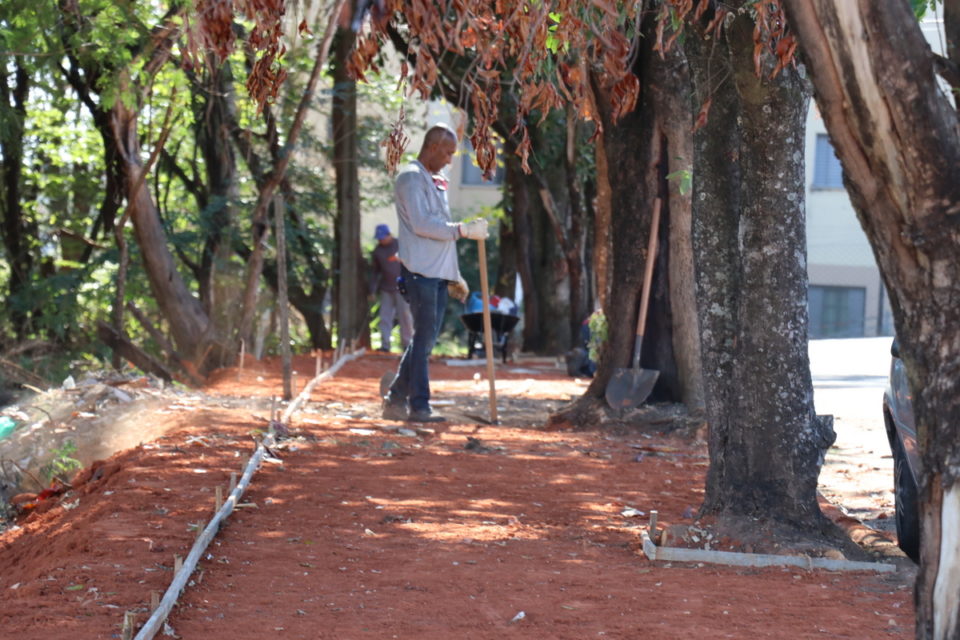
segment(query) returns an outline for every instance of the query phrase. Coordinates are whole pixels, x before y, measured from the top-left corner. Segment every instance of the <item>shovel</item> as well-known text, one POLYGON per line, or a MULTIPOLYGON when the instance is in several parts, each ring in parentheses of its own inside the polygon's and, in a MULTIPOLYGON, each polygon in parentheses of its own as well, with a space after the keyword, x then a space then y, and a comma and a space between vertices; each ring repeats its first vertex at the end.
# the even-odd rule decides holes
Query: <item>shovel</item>
POLYGON ((654 264, 657 245, 661 201, 658 197, 654 202, 653 214, 642 286, 641 298, 633 352, 632 367, 616 369, 606 387, 605 398, 611 408, 621 411, 636 407, 647 399, 659 376, 658 370, 640 368, 641 350, 644 334, 654 264))

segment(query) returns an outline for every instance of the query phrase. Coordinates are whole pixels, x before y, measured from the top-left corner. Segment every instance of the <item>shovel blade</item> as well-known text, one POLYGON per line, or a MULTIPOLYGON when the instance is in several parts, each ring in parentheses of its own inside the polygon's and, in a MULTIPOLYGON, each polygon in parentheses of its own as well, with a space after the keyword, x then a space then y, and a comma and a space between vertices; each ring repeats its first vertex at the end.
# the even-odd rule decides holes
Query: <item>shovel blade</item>
POLYGON ((614 373, 606 388, 605 397, 609 406, 614 409, 622 411, 636 407, 645 401, 651 392, 659 376, 659 371, 646 369, 617 369, 614 373))

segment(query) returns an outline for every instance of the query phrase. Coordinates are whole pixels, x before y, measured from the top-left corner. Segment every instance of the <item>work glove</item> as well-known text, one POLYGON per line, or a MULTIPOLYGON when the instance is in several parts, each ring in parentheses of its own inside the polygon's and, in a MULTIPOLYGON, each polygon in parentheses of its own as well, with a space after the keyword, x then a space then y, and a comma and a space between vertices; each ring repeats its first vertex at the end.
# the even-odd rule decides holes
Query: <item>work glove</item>
POLYGON ((462 303, 466 300, 469 293, 469 289, 467 283, 461 276, 457 281, 448 281, 448 295, 462 303))
POLYGON ((466 223, 460 223, 460 235, 465 238, 476 240, 483 240, 489 238, 487 219, 481 219, 466 223))

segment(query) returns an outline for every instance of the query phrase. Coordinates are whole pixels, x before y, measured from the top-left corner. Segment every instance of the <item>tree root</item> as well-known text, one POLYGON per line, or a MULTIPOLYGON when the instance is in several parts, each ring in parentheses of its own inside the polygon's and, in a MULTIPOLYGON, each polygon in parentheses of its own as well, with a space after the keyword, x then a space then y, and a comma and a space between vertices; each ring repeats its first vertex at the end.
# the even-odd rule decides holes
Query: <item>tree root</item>
POLYGON ((583 430, 603 428, 646 431, 660 433, 669 433, 702 440, 706 438, 706 422, 701 412, 690 413, 684 405, 672 403, 646 404, 622 413, 610 409, 603 398, 588 395, 584 395, 550 415, 546 424, 547 430, 583 430))

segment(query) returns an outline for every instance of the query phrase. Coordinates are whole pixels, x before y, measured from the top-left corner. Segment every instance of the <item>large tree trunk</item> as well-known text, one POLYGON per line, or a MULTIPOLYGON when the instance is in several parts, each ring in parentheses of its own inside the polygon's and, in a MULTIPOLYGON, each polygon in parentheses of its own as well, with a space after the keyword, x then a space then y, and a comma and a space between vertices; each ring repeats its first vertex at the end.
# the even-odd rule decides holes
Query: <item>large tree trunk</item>
POLYGON ((360 248, 360 204, 357 156, 357 102, 356 83, 346 67, 353 48, 355 36, 350 30, 340 30, 336 38, 333 68, 334 85, 332 118, 333 126, 333 161, 335 170, 337 211, 335 236, 336 248, 335 259, 336 277, 334 283, 338 344, 347 344, 363 335, 366 315, 365 281, 363 271, 365 263, 360 248))
MULTIPOLYGON (((960 637, 960 556, 956 534, 960 526, 960 327, 960 271, 956 225, 960 210, 960 138, 956 113, 939 88, 934 73, 935 60, 906 2, 790 0, 785 4, 814 82, 818 104, 844 171, 846 188, 874 251, 890 297, 902 357, 909 376, 922 461, 920 481, 922 531, 921 568, 917 588, 917 637, 943 639, 960 637)), ((950 0, 945 16, 954 20, 957 2, 950 0)), ((946 27, 948 38, 957 33, 957 24, 946 27)), ((952 54, 958 43, 951 40, 948 49, 952 54)))
MULTIPOLYGON (((676 187, 668 186, 667 176, 678 169, 690 169, 690 157, 671 155, 690 146, 689 105, 683 98, 689 79, 681 51, 673 49, 663 59, 648 46, 641 50, 634 69, 641 81, 642 91, 635 110, 614 123, 608 95, 596 87, 597 103, 604 130, 602 149, 606 176, 601 171, 597 180, 609 184, 610 237, 611 249, 608 278, 610 290, 603 309, 608 322, 608 339, 603 348, 595 377, 581 399, 552 418, 577 425, 591 424, 595 411, 605 406, 604 393, 614 370, 630 366, 632 356, 653 207, 657 196, 662 197, 660 238, 640 366, 661 372, 651 400, 677 402, 690 400, 696 405, 701 394, 697 363, 696 317, 693 295, 693 276, 690 244, 689 194, 680 194, 676 187)), ((643 24, 647 42, 651 42, 655 25, 651 18, 643 24)), ((598 230, 597 243, 604 242, 598 230)), ((602 248, 598 248, 597 256, 602 259, 602 248)))
MULTIPOLYGON (((0 108, 9 109, 9 115, 0 135, 0 153, 2 157, 0 164, 0 194, 0 213, 2 217, 2 237, 10 273, 8 284, 9 296, 13 298, 22 295, 30 284, 33 268, 33 259, 31 251, 31 239, 36 233, 27 219, 22 204, 21 184, 23 160, 23 139, 26 114, 26 102, 29 90, 29 76, 22 66, 15 64, 12 73, 8 75, 6 67, 0 70, 0 108), (8 83, 13 79, 12 88, 8 83)), ((6 305, 14 331, 18 338, 23 339, 29 330, 30 314, 21 306, 26 300, 20 299, 16 305, 6 305)))
POLYGON ((197 298, 193 296, 177 269, 174 257, 168 247, 166 234, 146 181, 141 179, 140 145, 137 129, 137 111, 124 105, 123 101, 117 100, 111 111, 111 126, 123 167, 130 215, 149 281, 158 306, 169 325, 171 332, 183 358, 192 362, 201 373, 220 365, 225 354, 212 331, 209 320, 197 298))
POLYGON ((755 77, 753 62, 753 22, 747 14, 739 14, 718 41, 689 36, 687 49, 699 104, 712 97, 708 123, 696 133, 693 184, 694 237, 710 457, 703 513, 760 518, 808 531, 823 526, 816 495, 817 480, 824 455, 834 437, 830 424, 815 417, 807 349, 806 271, 804 207, 804 125, 808 104, 807 92, 798 70, 788 67, 773 79, 755 77))

